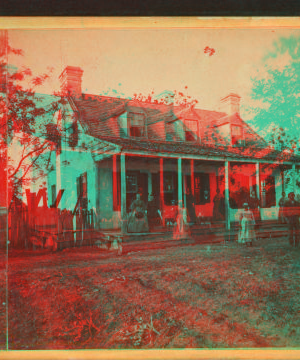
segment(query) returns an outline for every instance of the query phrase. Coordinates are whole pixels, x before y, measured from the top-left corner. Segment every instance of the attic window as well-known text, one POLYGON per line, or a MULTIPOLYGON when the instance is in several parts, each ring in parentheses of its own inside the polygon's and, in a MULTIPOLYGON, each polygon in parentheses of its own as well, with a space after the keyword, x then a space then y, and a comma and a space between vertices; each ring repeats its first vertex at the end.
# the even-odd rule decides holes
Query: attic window
POLYGON ((243 145, 244 141, 243 130, 241 126, 239 126, 233 125, 235 126, 231 126, 231 130, 232 146, 234 146, 243 145))
POLYGON ((191 142, 195 142, 197 141, 198 127, 198 122, 194 120, 185 120, 185 140, 191 142))
POLYGON ((129 113, 128 117, 129 123, 129 132, 130 136, 135 137, 141 137, 145 136, 145 119, 144 114, 138 113, 129 113))

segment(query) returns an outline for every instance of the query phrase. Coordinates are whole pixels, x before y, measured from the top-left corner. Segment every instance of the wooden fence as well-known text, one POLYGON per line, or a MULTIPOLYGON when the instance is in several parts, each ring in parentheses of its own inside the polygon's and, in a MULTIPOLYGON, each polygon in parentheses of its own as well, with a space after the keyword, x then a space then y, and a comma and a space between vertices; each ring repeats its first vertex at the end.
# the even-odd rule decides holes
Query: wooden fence
POLYGON ((77 210, 74 215, 70 210, 61 210, 56 208, 38 207, 34 210, 29 210, 27 206, 23 205, 24 206, 15 207, 10 209, 8 218, 9 222, 9 238, 11 246, 15 248, 30 248, 32 245, 32 237, 36 237, 40 236, 45 238, 47 235, 54 234, 61 234, 60 238, 63 243, 64 241, 64 247, 68 247, 89 244, 91 243, 91 230, 95 230, 95 216, 93 210, 77 210))

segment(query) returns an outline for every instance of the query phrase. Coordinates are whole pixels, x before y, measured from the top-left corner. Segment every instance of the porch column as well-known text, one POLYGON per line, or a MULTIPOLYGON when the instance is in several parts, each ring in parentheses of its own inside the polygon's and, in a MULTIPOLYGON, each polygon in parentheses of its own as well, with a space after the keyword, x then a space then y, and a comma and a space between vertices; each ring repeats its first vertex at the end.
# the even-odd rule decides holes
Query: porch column
POLYGON ((227 161, 225 161, 225 216, 226 226, 226 230, 230 230, 230 216, 229 197, 229 162, 227 161))
POLYGON ((61 154, 57 152, 56 155, 56 187, 56 197, 61 187, 61 154))
POLYGON ((178 158, 178 205, 181 200, 181 204, 183 199, 182 196, 182 159, 180 158, 178 158))
POLYGON ((121 174, 121 207, 122 227, 122 231, 125 232, 126 232, 127 227, 126 218, 127 214, 126 207, 126 175, 125 158, 125 154, 121 154, 120 156, 121 174))
POLYGON ((293 174, 293 191, 296 196, 296 167, 294 162, 292 166, 293 174))
POLYGON ((149 170, 147 174, 148 176, 148 197, 152 192, 152 175, 150 171, 149 170))
POLYGON ((284 177, 284 170, 282 167, 280 170, 281 175, 282 187, 282 192, 285 192, 284 183, 285 178, 284 177))
POLYGON ((117 180, 117 158, 115 153, 113 156, 113 210, 116 211, 118 206, 118 197, 117 180))
POLYGON ((163 215, 164 207, 164 188, 163 171, 163 158, 161 158, 159 159, 160 169, 160 210, 162 214, 163 218, 163 227, 165 224, 165 220, 163 215))
POLYGON ((191 192, 194 197, 194 160, 192 159, 190 160, 191 172, 191 192))
POLYGON ((260 164, 258 162, 254 165, 256 165, 256 194, 257 198, 260 200, 260 204, 261 206, 260 191, 260 164))

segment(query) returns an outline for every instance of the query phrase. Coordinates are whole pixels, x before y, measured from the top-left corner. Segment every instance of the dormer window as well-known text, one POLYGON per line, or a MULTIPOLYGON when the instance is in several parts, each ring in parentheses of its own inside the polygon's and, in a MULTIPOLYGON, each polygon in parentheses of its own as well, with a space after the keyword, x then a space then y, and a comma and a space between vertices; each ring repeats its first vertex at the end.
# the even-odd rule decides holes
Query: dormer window
POLYGON ((231 130, 232 146, 244 145, 244 139, 243 130, 241 126, 233 125, 231 126, 231 130))
POLYGON ((189 142, 195 142, 197 141, 198 127, 198 122, 195 120, 185 120, 185 140, 189 142))
POLYGON ((132 112, 128 114, 129 134, 132 137, 144 137, 145 135, 145 118, 144 114, 140 113, 134 113, 132 112))

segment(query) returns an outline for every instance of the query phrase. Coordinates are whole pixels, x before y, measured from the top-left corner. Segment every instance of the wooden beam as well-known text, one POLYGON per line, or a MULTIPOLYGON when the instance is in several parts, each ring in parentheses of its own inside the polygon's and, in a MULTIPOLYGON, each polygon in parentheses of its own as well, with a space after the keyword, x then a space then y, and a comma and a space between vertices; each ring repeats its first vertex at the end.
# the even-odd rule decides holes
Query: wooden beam
POLYGON ((226 230, 230 230, 230 215, 229 196, 229 162, 227 161, 225 161, 225 216, 226 226, 226 230))
MULTIPOLYGON (((163 214, 164 204, 164 186, 163 169, 163 158, 161 158, 159 159, 160 167, 160 210, 163 214)), ((165 225, 164 220, 164 216, 163 219, 163 225, 165 225)))
POLYGON ((183 198, 182 195, 182 159, 180 158, 178 158, 178 205, 181 202, 182 205, 180 206, 184 205, 182 203, 183 198))
MULTIPOLYGON (((255 164, 256 168, 256 194, 257 198, 261 201, 260 196, 260 164, 258 162, 255 164)), ((261 202, 260 203, 261 205, 261 202)))
POLYGON ((123 224, 122 228, 122 232, 126 232, 127 227, 126 220, 127 215, 126 204, 126 171, 125 154, 122 153, 120 156, 121 172, 121 210, 122 224, 123 224))
MULTIPOLYGON (((246 157, 242 159, 233 157, 225 156, 218 156, 196 155, 189 155, 181 153, 176 154, 170 153, 159 152, 141 151, 129 150, 125 150, 121 153, 127 154, 125 155, 140 156, 153 157, 176 158, 181 157, 179 158, 186 159, 202 160, 217 161, 221 162, 228 161, 232 162, 251 163, 256 163, 256 160, 252 158, 247 159, 246 157)), ((257 162, 262 163, 270 164, 285 165, 292 165, 293 163, 292 161, 288 162, 289 161, 279 161, 265 160, 261 159, 257 162)))
POLYGON ((63 194, 64 193, 64 189, 60 189, 55 201, 54 207, 57 208, 59 204, 63 194))
POLYGON ((193 197, 194 195, 194 159, 190 159, 191 173, 191 190, 193 197))
POLYGON ((284 171, 285 170, 281 169, 281 174, 282 188, 282 192, 285 192, 284 182, 285 180, 284 171))
POLYGON ((296 193, 296 166, 294 162, 292 166, 293 174, 293 191, 295 195, 296 193))
POLYGON ((116 211, 118 206, 118 196, 117 179, 117 160, 116 155, 117 154, 113 155, 113 210, 116 211))

